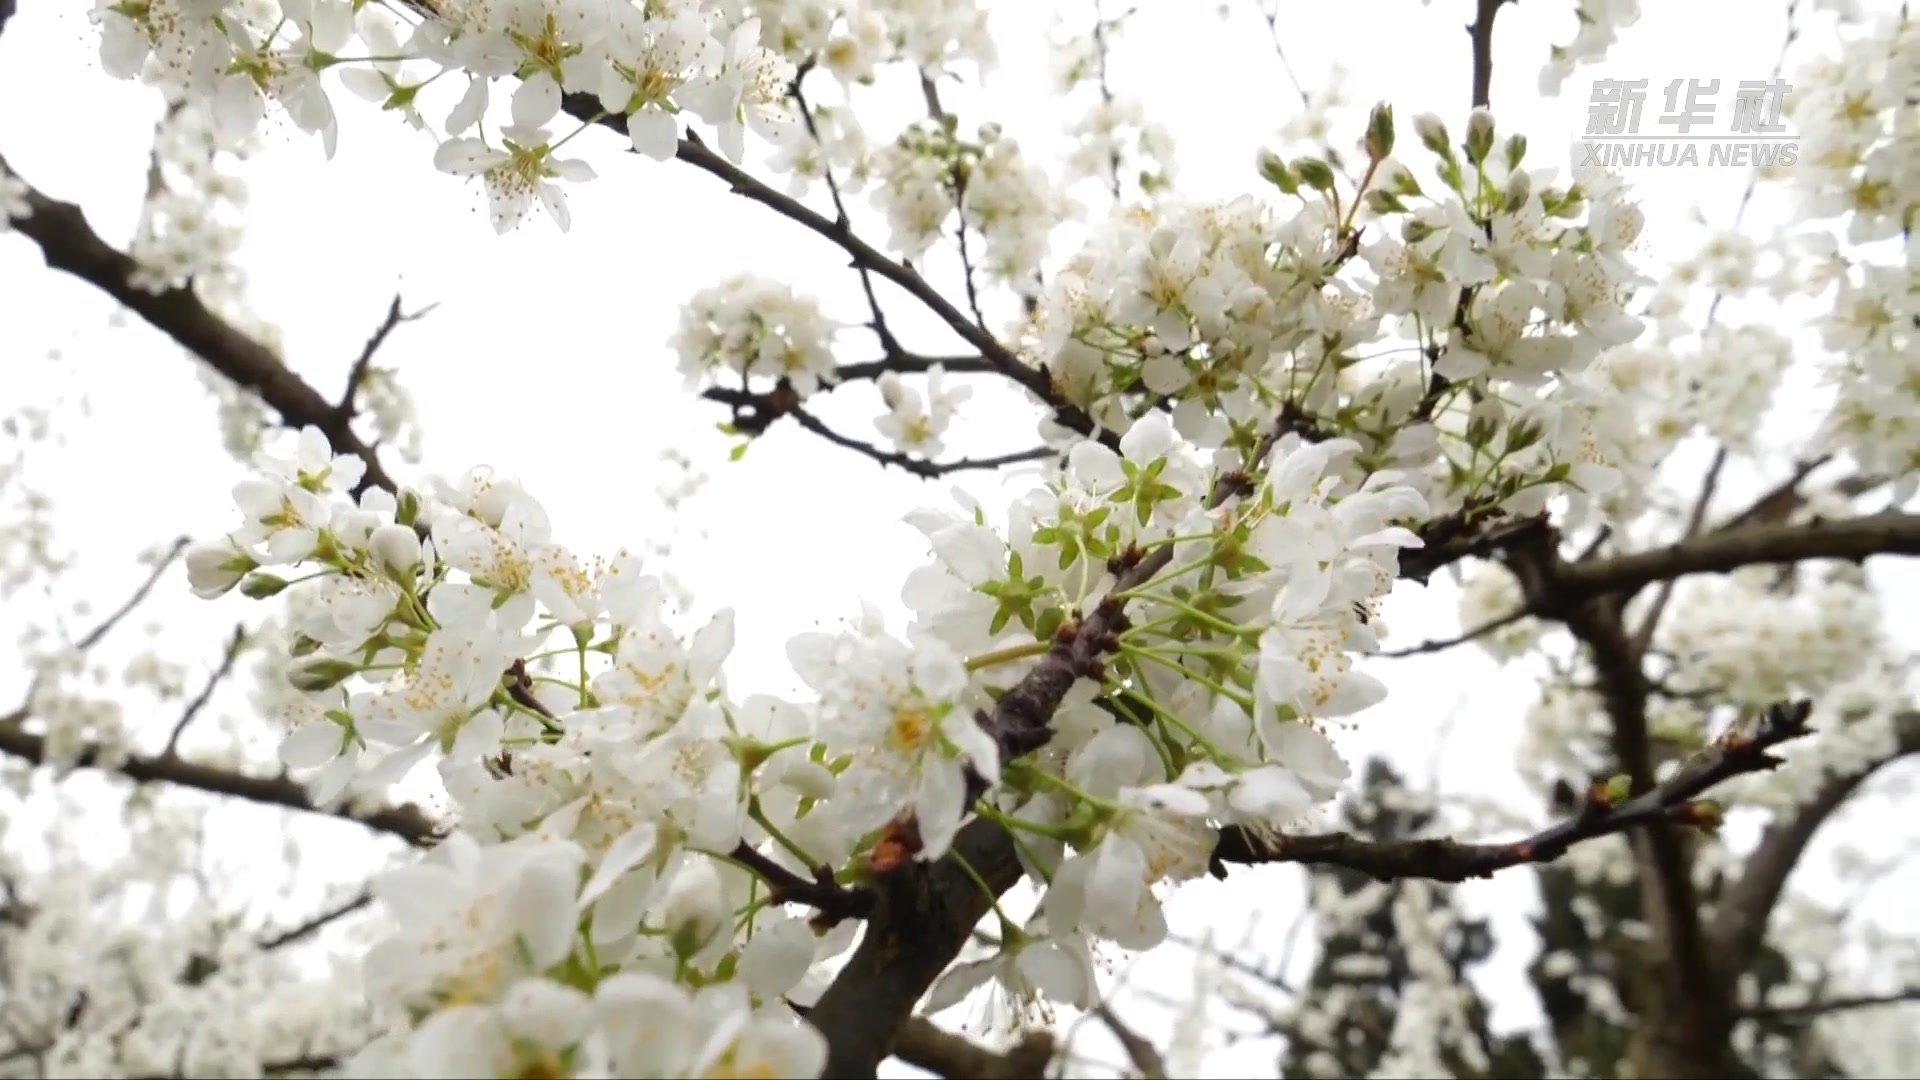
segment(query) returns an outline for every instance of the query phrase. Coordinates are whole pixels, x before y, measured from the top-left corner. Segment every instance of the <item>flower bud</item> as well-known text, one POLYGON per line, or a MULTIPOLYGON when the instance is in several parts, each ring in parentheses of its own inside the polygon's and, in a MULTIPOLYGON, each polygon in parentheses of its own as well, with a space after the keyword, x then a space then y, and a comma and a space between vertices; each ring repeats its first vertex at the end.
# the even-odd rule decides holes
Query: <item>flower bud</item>
POLYGON ((715 939, 730 917, 718 872, 710 860, 700 859, 691 862, 675 876, 661 905, 661 916, 668 938, 677 954, 684 959, 693 956, 715 939))
POLYGON ((1495 128, 1494 119, 1488 109, 1482 107, 1474 110, 1469 119, 1465 141, 1468 159, 1477 165, 1484 162, 1491 151, 1495 137, 1495 128))
POLYGON ((1525 205, 1531 193, 1531 177, 1525 171, 1515 170, 1508 177, 1503 196, 1503 209, 1510 214, 1516 212, 1525 205))
POLYGON ((1370 160, 1377 162, 1391 154, 1395 139, 1395 133, 1391 104, 1381 101, 1373 109, 1370 115, 1365 140, 1365 148, 1370 160))
POLYGON ((1270 149, 1262 148, 1256 158, 1257 169, 1262 177, 1274 185, 1285 194, 1297 194, 1299 187, 1299 179, 1280 156, 1270 149))
POLYGON ((291 668, 288 673, 288 681, 295 689, 309 693, 323 691, 334 687, 360 670, 359 665, 347 660, 322 656, 310 659, 291 668))
POLYGON ((223 539, 218 541, 195 543, 188 548, 184 555, 190 587, 194 595, 202 599, 214 599, 228 592, 249 572, 257 568, 259 563, 229 540, 223 539))
POLYGON ((1505 152, 1507 164, 1510 169, 1517 169, 1524 157, 1528 144, 1525 135, 1518 133, 1509 136, 1505 144, 1505 152))
POLYGON ((1433 153, 1443 156, 1451 156, 1450 135, 1445 125, 1437 115, 1429 112, 1417 115, 1413 121, 1415 131, 1423 146, 1433 153))
POLYGON ((288 582, 281 578, 265 572, 249 574, 241 584, 240 591, 250 599, 265 599, 276 595, 287 587, 288 582))
POLYGON ((1303 182, 1313 190, 1325 193, 1334 189, 1334 175, 1331 168, 1324 161, 1310 157, 1303 157, 1293 163, 1293 171, 1298 174, 1303 182))
POLYGON ((410 526, 394 523, 380 525, 373 531, 368 541, 368 549, 380 567, 397 577, 408 575, 421 562, 421 543, 418 536, 410 526))

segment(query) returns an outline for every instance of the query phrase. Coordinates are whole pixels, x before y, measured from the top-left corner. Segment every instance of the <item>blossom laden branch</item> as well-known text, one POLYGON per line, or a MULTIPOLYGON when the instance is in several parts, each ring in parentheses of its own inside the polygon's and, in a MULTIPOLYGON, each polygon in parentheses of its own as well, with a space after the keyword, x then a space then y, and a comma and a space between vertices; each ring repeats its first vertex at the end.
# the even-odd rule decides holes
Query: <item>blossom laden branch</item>
MULTIPOLYGON (((677 143, 676 158, 725 182, 734 193, 763 205, 809 229, 843 249, 858 266, 908 292, 978 352, 994 372, 1018 384, 1051 409, 1057 423, 1085 436, 1095 432, 1091 418, 1058 395, 1047 372, 1026 364, 993 335, 978 325, 911 267, 889 258, 857 235, 846 220, 830 218, 755 178, 689 132, 677 143)), ((627 129, 625 116, 606 114, 594 96, 572 93, 563 96, 562 110, 584 122, 597 123, 624 134, 627 129)))
POLYGON ((1646 793, 1628 798, 1617 782, 1595 784, 1577 815, 1521 840, 1505 843, 1466 843, 1443 838, 1402 841, 1366 841, 1345 833, 1281 836, 1263 841, 1240 829, 1223 830, 1215 855, 1215 876, 1226 876, 1225 864, 1285 862, 1346 867, 1383 881, 1416 878, 1455 883, 1485 877, 1515 866, 1556 861, 1578 842, 1644 828, 1683 825, 1712 829, 1719 824, 1719 808, 1698 798, 1715 786, 1736 776, 1773 770, 1784 762, 1771 751, 1782 744, 1809 734, 1810 701, 1777 704, 1742 722, 1737 722, 1707 747, 1688 758, 1672 776, 1646 793))

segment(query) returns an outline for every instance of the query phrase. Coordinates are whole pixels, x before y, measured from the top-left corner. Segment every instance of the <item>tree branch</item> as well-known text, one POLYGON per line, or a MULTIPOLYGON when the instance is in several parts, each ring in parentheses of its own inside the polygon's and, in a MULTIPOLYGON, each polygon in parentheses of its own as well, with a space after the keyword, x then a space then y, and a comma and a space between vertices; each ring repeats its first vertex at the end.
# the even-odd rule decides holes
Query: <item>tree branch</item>
POLYGON ((164 759, 176 757, 179 742, 186 730, 204 709, 217 688, 230 674, 247 641, 244 625, 236 625, 223 652, 222 659, 201 690, 187 705, 171 730, 160 756, 164 759))
POLYGON ((1060 456, 1053 448, 1044 446, 982 458, 964 458, 941 462, 890 450, 836 431, 801 405, 798 396, 784 382, 771 391, 765 392, 712 386, 701 392, 703 398, 728 405, 733 411, 733 425, 736 430, 751 437, 757 437, 782 416, 790 416, 804 429, 830 443, 855 452, 885 467, 896 467, 910 474, 928 479, 963 471, 999 469, 1012 464, 1046 460, 1060 456))
POLYGON ((1843 1011, 1901 1004, 1920 1001, 1920 987, 1911 987, 1898 991, 1879 994, 1865 994, 1834 997, 1797 1006, 1757 1007, 1740 1010, 1739 1015, 1741 1019, 1806 1019, 1843 1011))
POLYGON ((1865 783, 1883 767, 1902 757, 1920 754, 1920 711, 1905 711, 1895 718, 1897 746, 1893 755, 1874 762, 1863 769, 1831 777, 1805 805, 1772 821, 1744 862, 1738 876, 1715 905, 1715 945, 1726 957, 1731 970, 1744 970, 1762 941, 1770 915, 1795 867, 1821 826, 1865 783))
POLYGON ((1349 834, 1283 835, 1264 842, 1242 828, 1223 829, 1214 856, 1213 875, 1224 878, 1227 863, 1297 863, 1346 867, 1383 881, 1417 878, 1456 883, 1520 865, 1553 862, 1582 841, 1652 826, 1678 824, 1711 828, 1717 821, 1716 811, 1695 801, 1703 793, 1734 776, 1771 770, 1783 763, 1771 748, 1810 733, 1805 722, 1812 706, 1805 701, 1774 705, 1745 723, 1736 724, 1707 747, 1690 757, 1668 780, 1640 796, 1614 801, 1601 783, 1590 790, 1582 809, 1574 816, 1522 840, 1505 843, 1465 843, 1445 838, 1398 841, 1365 841, 1349 834))
MULTIPOLYGON (((118 774, 140 783, 158 782, 261 804, 353 821, 375 831, 401 838, 413 846, 427 847, 438 838, 440 825, 414 803, 386 806, 360 812, 346 806, 331 810, 314 804, 302 785, 288 777, 258 777, 171 757, 133 755, 119 761, 103 760, 99 746, 88 746, 77 757, 73 767, 97 769, 118 774)), ((21 714, 0 718, 0 752, 38 766, 47 760, 45 738, 24 731, 21 714)))
MULTIPOLYGON (((1053 411, 1056 422, 1085 436, 1095 431, 1091 418, 1057 393, 1047 371, 1027 365, 992 334, 976 324, 914 269, 885 255, 857 235, 845 219, 830 218, 766 184, 705 145, 698 137, 690 132, 678 142, 676 158, 726 182, 734 193, 767 207, 823 237, 848 253, 857 267, 895 284, 922 304, 979 353, 994 372, 1022 386, 1053 411)), ((626 134, 625 116, 606 114, 595 95, 566 94, 562 108, 575 118, 626 134)))
POLYGON ((75 651, 83 653, 90 651, 147 599, 156 584, 191 542, 186 536, 174 540, 153 567, 148 576, 120 606, 73 644, 75 651))
POLYGON ((1494 23, 1500 6, 1509 0, 1477 0, 1475 21, 1466 27, 1471 43, 1472 71, 1472 107, 1483 108, 1490 106, 1490 90, 1493 61, 1493 39, 1494 23))
MULTIPOLYGON (((94 232, 79 206, 51 199, 29 185, 26 198, 31 214, 13 222, 13 229, 38 245, 48 266, 87 281, 116 300, 236 384, 254 393, 290 427, 314 426, 326 434, 335 452, 360 457, 366 464, 367 483, 390 490, 398 490, 371 446, 353 430, 349 418, 292 370, 270 348, 242 332, 210 309, 190 287, 151 292, 135 284, 139 266, 132 257, 110 246, 94 232)), ((11 171, 1 156, 0 171, 11 171)))
POLYGON ((1564 566, 1557 578, 1559 585, 1578 597, 1614 592, 1630 595, 1653 582, 1700 573, 1723 573, 1751 565, 1787 563, 1815 559, 1840 559, 1859 562, 1878 554, 1920 555, 1920 516, 1890 511, 1860 517, 1798 525, 1744 526, 1695 537, 1670 546, 1594 562, 1564 566))
POLYGON ((430 305, 416 312, 406 313, 402 311, 402 298, 396 294, 383 318, 350 368, 344 391, 335 406, 338 422, 344 425, 350 422, 356 414, 356 398, 371 369, 371 362, 390 334, 400 324, 417 320, 430 313, 438 305, 430 305))

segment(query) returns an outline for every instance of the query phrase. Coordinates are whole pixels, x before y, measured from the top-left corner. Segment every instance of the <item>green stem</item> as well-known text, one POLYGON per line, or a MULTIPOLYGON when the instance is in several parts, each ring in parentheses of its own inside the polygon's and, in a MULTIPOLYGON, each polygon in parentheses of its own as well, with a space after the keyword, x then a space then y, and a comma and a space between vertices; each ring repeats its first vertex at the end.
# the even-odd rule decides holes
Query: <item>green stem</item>
POLYGON ((811 869, 821 864, 794 841, 786 835, 767 818, 758 801, 755 797, 749 804, 749 816, 757 824, 781 847, 800 861, 802 866, 811 869))
POLYGON ((1228 763, 1237 761, 1236 756, 1226 753, 1177 715, 1161 706, 1150 697, 1130 688, 1123 688, 1121 692, 1151 710, 1158 719, 1178 730, 1217 762, 1228 763))
POLYGON ((1155 593, 1144 592, 1136 589, 1128 591, 1127 596, 1171 607, 1191 619, 1218 631, 1239 638, 1257 637, 1258 629, 1229 622, 1173 597, 1155 593))
POLYGON ((1197 682, 1234 701, 1251 714, 1253 710, 1253 703, 1247 695, 1226 686, 1209 676, 1180 663, 1178 656, 1163 653, 1157 650, 1123 643, 1121 652, 1152 661, 1179 673, 1187 680, 1197 682))
POLYGON ((1075 838, 1076 830, 1071 830, 1063 826, 1055 826, 1031 821, 1007 814, 982 804, 976 804, 976 811, 979 815, 998 824, 1012 832, 1016 830, 1023 831, 1065 842, 1071 842, 1075 838))
POLYGON ((991 651, 968 658, 965 663, 966 671, 975 671, 1025 658, 1042 655, 1049 651, 1052 646, 1050 642, 1037 641, 991 651))

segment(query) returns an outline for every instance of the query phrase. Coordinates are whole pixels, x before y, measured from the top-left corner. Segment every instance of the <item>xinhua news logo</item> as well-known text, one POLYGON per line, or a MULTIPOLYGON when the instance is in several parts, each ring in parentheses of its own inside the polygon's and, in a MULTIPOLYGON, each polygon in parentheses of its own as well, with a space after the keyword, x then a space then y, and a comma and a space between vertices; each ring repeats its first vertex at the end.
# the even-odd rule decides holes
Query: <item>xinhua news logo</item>
POLYGON ((1721 104, 1721 80, 1674 79, 1664 89, 1664 110, 1649 130, 1641 126, 1649 88, 1649 79, 1598 79, 1592 88, 1587 125, 1577 160, 1583 165, 1610 167, 1689 166, 1790 167, 1798 163, 1798 140, 1781 120, 1783 105, 1792 88, 1785 80, 1739 81, 1729 102, 1721 104))

